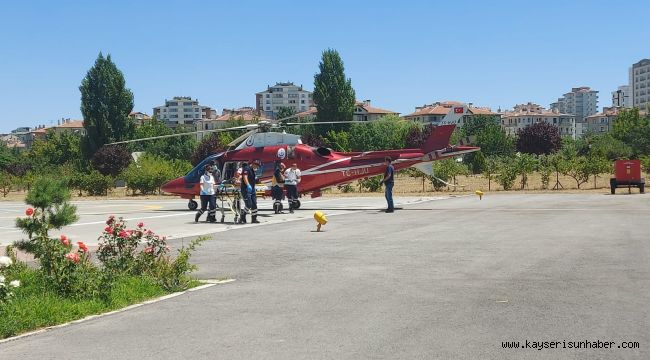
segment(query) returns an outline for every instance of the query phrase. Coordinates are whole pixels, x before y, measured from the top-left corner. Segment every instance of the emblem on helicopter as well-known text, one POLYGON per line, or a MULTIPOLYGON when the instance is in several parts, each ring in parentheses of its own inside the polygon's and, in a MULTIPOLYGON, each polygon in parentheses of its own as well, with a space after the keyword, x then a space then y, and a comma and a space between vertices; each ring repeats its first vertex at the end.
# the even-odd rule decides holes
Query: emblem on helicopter
POLYGON ((285 159, 286 155, 286 152, 284 148, 279 148, 277 152, 277 157, 281 159, 285 159))
POLYGON ((246 145, 248 146, 252 146, 254 142, 254 136, 250 136, 246 141, 246 145))

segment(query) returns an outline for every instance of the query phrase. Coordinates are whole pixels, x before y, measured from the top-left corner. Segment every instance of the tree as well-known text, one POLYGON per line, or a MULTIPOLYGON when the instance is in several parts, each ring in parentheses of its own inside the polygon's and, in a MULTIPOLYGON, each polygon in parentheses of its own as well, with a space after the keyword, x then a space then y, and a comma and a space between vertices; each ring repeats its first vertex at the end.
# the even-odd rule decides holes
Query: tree
POLYGON ((510 156, 514 155, 515 149, 514 139, 506 134, 501 127, 498 120, 494 116, 476 115, 464 123, 460 131, 460 137, 475 137, 474 145, 481 148, 480 152, 472 153, 465 156, 464 160, 472 170, 473 173, 479 173, 483 172, 485 164, 484 157, 495 156, 510 156))
POLYGON ((276 119, 284 119, 292 116, 296 114, 295 109, 292 107, 279 107, 276 115, 276 119))
POLYGON ((496 177, 497 182, 502 186, 504 190, 510 190, 514 184, 515 180, 517 176, 517 168, 514 159, 511 157, 501 157, 499 163, 498 169, 499 173, 496 177))
POLYGON ((468 172, 467 166, 461 162, 457 161, 454 157, 433 162, 432 167, 433 171, 432 184, 435 190, 439 190, 446 186, 450 179, 455 186, 457 184, 456 177, 459 175, 466 175, 468 172))
POLYGON ((81 148, 81 136, 75 133, 67 132, 56 133, 52 131, 48 131, 45 138, 36 140, 33 144, 29 156, 31 162, 41 168, 56 165, 62 165, 68 163, 77 163, 82 159, 81 148))
POLYGON ((537 169, 540 174, 541 178, 542 185, 542 189, 548 189, 549 187, 551 173, 553 169, 551 165, 551 160, 549 155, 538 155, 538 165, 537 169))
POLYGON ((589 159, 583 156, 579 156, 567 160, 567 166, 565 174, 576 180, 577 188, 580 189, 580 186, 588 181, 590 176, 589 159))
POLYGON ((499 170, 499 159, 495 156, 486 157, 483 169, 483 175, 488 181, 488 191, 491 191, 491 181, 495 179, 495 175, 499 170))
POLYGON ((586 138, 586 142, 589 156, 594 156, 607 159, 611 161, 619 159, 629 159, 633 153, 632 148, 620 140, 614 137, 609 132, 604 134, 594 135, 586 138))
MULTIPOLYGON (((197 146, 197 142, 194 135, 186 135, 167 138, 157 139, 133 143, 130 147, 131 151, 143 151, 169 160, 176 159, 189 160, 197 146)), ((184 133, 188 131, 186 128, 180 127, 173 130, 168 127, 163 123, 155 118, 154 118, 135 130, 133 139, 140 139, 168 135, 184 133)))
POLYGON ((125 146, 117 145, 105 145, 96 151, 91 160, 92 167, 104 175, 116 176, 131 163, 131 154, 125 146))
POLYGON ((430 135, 432 131, 433 127, 429 125, 414 124, 409 127, 405 137, 405 148, 422 148, 426 140, 430 135))
POLYGON ((594 182, 594 189, 598 188, 597 187, 597 178, 602 174, 607 173, 611 173, 612 165, 610 161, 605 158, 596 156, 588 156, 586 166, 586 171, 589 175, 593 176, 594 182))
POLYGON ((518 153, 515 159, 514 165, 517 171, 521 177, 521 191, 527 186, 528 179, 528 175, 533 172, 536 168, 538 164, 537 158, 533 155, 528 154, 524 153, 518 153))
POLYGON ((106 58, 100 53, 93 67, 88 71, 79 88, 81 93, 81 110, 84 120, 84 126, 86 133, 83 143, 84 153, 88 159, 103 145, 111 142, 125 140, 129 138, 134 126, 133 122, 127 117, 133 108, 133 93, 125 87, 125 80, 123 74, 112 61, 109 54, 106 58))
POLYGON ((561 146, 561 137, 558 128, 550 124, 543 122, 530 125, 518 130, 517 135, 517 151, 524 153, 540 155, 543 154, 549 154, 557 151, 561 146))
POLYGON ((196 148, 192 155, 190 160, 193 166, 197 165, 207 157, 210 155, 223 151, 227 148, 227 145, 222 142, 220 137, 215 133, 213 133, 203 139, 196 148))
MULTIPOLYGON (((345 77, 344 66, 339 54, 335 49, 327 49, 322 53, 322 57, 319 67, 320 72, 314 76, 314 88, 313 99, 317 109, 316 122, 341 121, 352 121, 356 99, 355 92, 351 84, 351 79, 345 77)), ((318 134, 324 134, 329 130, 333 130, 337 131, 348 127, 339 126, 322 126, 317 129, 318 134)))
POLYGON ((614 138, 620 140, 632 148, 634 156, 645 155, 650 155, 650 114, 647 113, 642 116, 637 108, 629 110, 621 110, 613 124, 612 134, 614 138))

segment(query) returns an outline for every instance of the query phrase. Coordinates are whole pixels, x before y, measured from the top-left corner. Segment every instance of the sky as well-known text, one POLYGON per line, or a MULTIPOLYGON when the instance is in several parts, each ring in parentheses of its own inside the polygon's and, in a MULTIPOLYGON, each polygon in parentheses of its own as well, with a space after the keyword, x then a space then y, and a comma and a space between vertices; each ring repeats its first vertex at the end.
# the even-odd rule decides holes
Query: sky
POLYGON ((216 109, 255 105, 255 94, 278 82, 291 81, 313 91, 313 81, 323 49, 334 48, 340 53, 359 100, 370 99, 375 106, 408 114, 417 106, 443 100, 456 100, 503 110, 530 101, 546 106, 576 86, 589 86, 600 92, 599 106, 611 105, 611 91, 628 82, 628 68, 634 63, 650 56, 650 26, 645 19, 650 10, 649 1, 522 1, 300 1, 144 1, 29 1, 0 0, 0 132, 7 132, 19 126, 53 125, 60 118, 81 119, 79 84, 100 52, 111 55, 134 94, 135 110, 151 114, 152 108, 175 96, 190 96, 216 109))

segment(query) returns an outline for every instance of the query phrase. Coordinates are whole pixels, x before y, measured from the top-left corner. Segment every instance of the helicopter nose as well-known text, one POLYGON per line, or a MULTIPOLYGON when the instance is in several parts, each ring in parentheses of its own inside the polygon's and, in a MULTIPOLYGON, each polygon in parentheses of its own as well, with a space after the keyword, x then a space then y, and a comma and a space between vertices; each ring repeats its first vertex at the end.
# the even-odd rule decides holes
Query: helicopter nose
POLYGON ((162 191, 170 193, 178 192, 185 184, 184 178, 180 177, 175 179, 174 179, 162 185, 161 188, 162 191))

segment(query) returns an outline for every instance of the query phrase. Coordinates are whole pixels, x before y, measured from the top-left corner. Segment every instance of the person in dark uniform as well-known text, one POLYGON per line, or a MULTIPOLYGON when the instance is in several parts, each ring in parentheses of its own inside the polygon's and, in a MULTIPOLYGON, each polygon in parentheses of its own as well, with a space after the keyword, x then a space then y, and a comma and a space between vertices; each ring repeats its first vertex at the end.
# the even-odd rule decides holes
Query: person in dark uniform
POLYGON ((222 180, 222 174, 220 169, 219 164, 216 160, 212 160, 211 163, 212 170, 212 174, 217 185, 221 184, 222 180))
POLYGON ((249 210, 251 214, 251 223, 260 223, 257 219, 257 203, 255 187, 256 181, 256 177, 255 170, 257 170, 261 164, 259 160, 253 160, 251 167, 246 163, 242 164, 242 171, 241 192, 245 203, 245 207, 240 218, 240 223, 246 223, 246 215, 249 210))
POLYGON ((385 197, 387 201, 388 207, 385 213, 390 213, 394 212, 394 205, 392 196, 392 192, 394 183, 394 168, 391 162, 392 162, 390 156, 385 158, 386 169, 384 173, 383 183, 385 187, 385 197))
POLYGON ((284 195, 284 171, 286 167, 279 159, 275 163, 274 173, 272 179, 272 197, 274 201, 273 206, 274 210, 276 214, 281 213, 282 202, 284 195))

